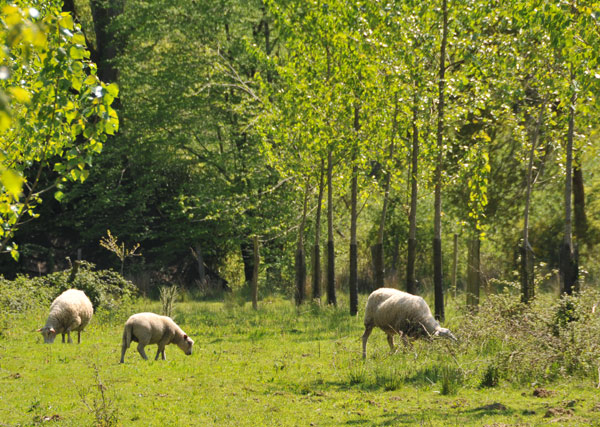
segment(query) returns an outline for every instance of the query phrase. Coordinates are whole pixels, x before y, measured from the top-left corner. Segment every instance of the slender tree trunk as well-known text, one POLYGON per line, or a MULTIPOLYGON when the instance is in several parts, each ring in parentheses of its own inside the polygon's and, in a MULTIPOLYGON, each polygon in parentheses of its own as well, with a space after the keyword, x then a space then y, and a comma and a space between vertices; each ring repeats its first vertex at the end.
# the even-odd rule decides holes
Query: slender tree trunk
POLYGON ((315 241, 313 251, 313 283, 312 296, 314 300, 318 300, 320 303, 321 295, 321 259, 320 246, 321 224, 321 218, 322 204, 324 181, 324 159, 321 159, 321 163, 319 185, 316 216, 315 225, 315 241))
MULTIPOLYGON (((384 246, 385 226, 389 204, 389 198, 392 174, 388 169, 391 166, 387 166, 385 174, 384 197, 378 233, 377 243, 372 249, 373 262, 375 270, 375 287, 378 288, 385 286, 385 257, 384 246)), ((395 149, 395 137, 397 130, 397 118, 399 106, 397 94, 395 94, 395 102, 394 113, 390 138, 390 142, 388 160, 391 164, 393 160, 395 149)))
POLYGON ((298 240, 295 258, 296 293, 295 295, 296 305, 300 305, 303 303, 306 291, 306 259, 304 247, 304 230, 306 223, 306 218, 310 186, 307 178, 305 186, 305 191, 303 205, 303 212, 300 226, 298 234, 298 240))
POLYGON ((563 242, 561 247, 560 256, 560 271, 563 284, 562 292, 571 295, 575 289, 578 276, 578 267, 572 240, 572 161, 574 130, 574 124, 575 104, 577 100, 577 94, 574 92, 570 99, 567 142, 566 157, 566 163, 565 165, 566 171, 564 197, 565 217, 565 225, 563 242))
POLYGON ((258 278, 260 257, 259 252, 259 246, 258 237, 254 235, 253 242, 253 269, 251 286, 252 300, 252 306, 255 311, 257 309, 258 293, 258 278))
POLYGON ((251 285, 254 267, 253 252, 253 241, 248 237, 246 241, 245 239, 240 245, 240 249, 242 258, 244 274, 244 281, 246 285, 251 285))
POLYGON ((587 235, 588 227, 585 209, 585 196, 583 175, 580 161, 576 161, 573 170, 573 185, 574 221, 574 228, 576 241, 581 242, 587 242, 588 240, 587 235))
POLYGON ((480 241, 477 231, 476 229, 474 235, 469 243, 468 257, 467 288, 466 296, 467 300, 467 307, 473 310, 476 310, 479 303, 480 287, 480 241))
POLYGON ((335 282, 335 259, 334 244, 333 221, 333 193, 332 195, 333 187, 332 183, 333 161, 332 149, 329 149, 328 154, 327 176, 328 202, 328 207, 327 218, 328 224, 327 261, 327 302, 331 305, 337 305, 335 282))
POLYGON ((417 224, 417 216, 418 182, 417 180, 418 172, 419 140, 418 123, 417 125, 418 113, 416 86, 413 98, 412 139, 412 147, 410 177, 411 191, 409 218, 409 233, 407 253, 406 280, 406 290, 408 293, 417 294, 417 286, 415 274, 415 269, 417 242, 416 238, 417 224))
POLYGON ((528 303, 534 297, 533 254, 529 241, 529 221, 530 203, 533 184, 533 163, 538 142, 541 123, 543 119, 543 113, 544 107, 541 105, 534 131, 531 133, 531 144, 528 163, 526 189, 524 218, 524 222, 522 240, 522 244, 520 248, 521 268, 521 302, 528 303))
POLYGON ((441 192, 442 179, 441 178, 443 155, 444 108, 445 68, 445 62, 448 26, 448 19, 447 0, 442 0, 442 12, 443 16, 442 29, 442 37, 440 53, 439 84, 438 114, 437 135, 437 157, 435 173, 434 229, 433 249, 434 281, 435 317, 439 320, 444 320, 443 283, 441 212, 442 207, 441 192))
POLYGON ((453 241, 453 260, 451 284, 453 292, 455 298, 457 294, 457 282, 458 260, 458 234, 454 232, 453 241))
POLYGON ((353 164, 351 182, 351 213, 350 236, 350 266, 349 283, 350 305, 350 315, 355 316, 358 311, 358 261, 357 238, 357 221, 358 213, 357 209, 358 197, 358 167, 356 164, 360 126, 360 107, 358 103, 354 106, 354 122, 355 138, 352 159, 353 164))
POLYGON ((201 246, 198 242, 195 247, 192 251, 193 254, 196 259, 199 281, 202 285, 204 282, 206 277, 206 273, 204 263, 201 246))

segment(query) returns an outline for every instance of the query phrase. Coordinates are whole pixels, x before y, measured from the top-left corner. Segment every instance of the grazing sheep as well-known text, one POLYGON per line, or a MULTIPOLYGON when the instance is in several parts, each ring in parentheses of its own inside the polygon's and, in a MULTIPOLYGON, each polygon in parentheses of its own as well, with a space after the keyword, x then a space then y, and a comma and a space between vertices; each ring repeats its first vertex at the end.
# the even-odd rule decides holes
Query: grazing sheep
POLYGON ((391 288, 380 288, 371 293, 367 300, 364 323, 365 331, 362 337, 363 349, 363 358, 366 358, 366 349, 367 341, 374 327, 379 327, 387 334, 387 338, 391 351, 394 351, 394 334, 399 334, 406 345, 408 336, 416 337, 425 335, 430 336, 440 336, 455 340, 457 339, 448 329, 442 328, 433 316, 429 307, 423 298, 391 288))
POLYGON ((165 347, 169 344, 174 343, 187 355, 192 355, 193 340, 187 336, 184 332, 170 317, 162 316, 152 313, 139 313, 131 316, 125 324, 122 341, 122 351, 120 363, 124 363, 124 356, 132 341, 138 342, 137 349, 144 360, 148 359, 143 348, 149 344, 157 344, 158 348, 155 360, 162 354, 162 360, 166 360, 165 353, 165 347))
POLYGON ((54 300, 50 307, 50 311, 45 326, 37 331, 42 333, 45 343, 49 344, 53 343, 57 334, 62 334, 62 342, 65 343, 65 334, 67 334, 69 343, 73 342, 70 335, 71 331, 78 331, 78 345, 80 342, 81 336, 81 332, 89 322, 93 315, 94 310, 91 302, 84 292, 76 289, 70 289, 65 291, 54 300))

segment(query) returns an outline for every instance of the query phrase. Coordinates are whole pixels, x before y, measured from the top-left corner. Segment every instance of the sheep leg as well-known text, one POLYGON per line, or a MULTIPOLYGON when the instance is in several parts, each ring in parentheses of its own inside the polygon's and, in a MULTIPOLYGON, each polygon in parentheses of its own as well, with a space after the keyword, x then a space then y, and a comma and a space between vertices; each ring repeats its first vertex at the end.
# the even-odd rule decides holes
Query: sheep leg
POLYGON ((148 360, 148 358, 144 350, 145 344, 139 343, 138 344, 137 349, 141 356, 144 360, 148 360))
POLYGON ((413 349, 413 345, 410 342, 407 335, 405 334, 401 334, 401 336, 403 343, 406 348, 413 349))
POLYGON ((78 331, 78 342, 76 343, 80 344, 81 332, 82 331, 78 331))
POLYGON ((362 337, 362 345, 363 355, 363 359, 366 359, 366 352, 367 342, 370 335, 372 331, 373 327, 372 325, 365 325, 365 329, 364 333, 362 337))
POLYGON ((390 347, 390 350, 393 355, 395 353, 394 338, 393 334, 387 334, 387 341, 390 347))
POLYGON ((127 347, 128 346, 124 345, 123 344, 122 349, 120 363, 124 363, 124 358, 127 348, 127 347))
POLYGON ((155 360, 158 360, 160 354, 162 360, 166 360, 165 353, 165 348, 163 345, 162 348, 159 344, 156 355, 155 360))
POLYGON ((60 334, 62 335, 62 342, 64 345, 65 341, 65 333, 60 334))

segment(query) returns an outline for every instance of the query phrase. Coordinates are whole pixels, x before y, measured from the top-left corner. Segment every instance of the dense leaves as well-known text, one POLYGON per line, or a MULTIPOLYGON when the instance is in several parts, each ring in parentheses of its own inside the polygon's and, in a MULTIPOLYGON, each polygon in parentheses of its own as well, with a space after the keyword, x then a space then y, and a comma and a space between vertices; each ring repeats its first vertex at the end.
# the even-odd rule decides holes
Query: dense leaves
POLYGON ((0 251, 9 250, 16 257, 16 246, 10 244, 10 239, 17 228, 26 220, 37 216, 35 209, 43 192, 53 190, 58 201, 64 197, 62 186, 65 181, 83 182, 89 174, 89 169, 94 155, 100 153, 107 135, 114 135, 118 130, 118 118, 111 105, 118 93, 116 84, 105 85, 97 78, 95 65, 90 62, 84 36, 70 14, 61 12, 61 2, 54 1, 42 5, 26 2, 10 5, 2 1, 2 16, 0 37, 2 66, 0 83, 2 102, 0 114, 0 129, 2 189, 0 196, 0 213, 2 224, 0 231, 0 251), (53 174, 51 181, 42 182, 43 171, 53 174))

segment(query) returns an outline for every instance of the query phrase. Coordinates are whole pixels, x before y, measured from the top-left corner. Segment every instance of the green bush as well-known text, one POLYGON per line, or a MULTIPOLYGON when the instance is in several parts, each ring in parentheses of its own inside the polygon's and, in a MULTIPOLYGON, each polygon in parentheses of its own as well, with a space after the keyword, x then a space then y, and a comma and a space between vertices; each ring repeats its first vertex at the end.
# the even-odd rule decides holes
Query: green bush
POLYGON ((81 261, 78 271, 73 281, 69 282, 71 270, 66 270, 54 273, 44 277, 43 280, 46 285, 55 290, 54 298, 67 289, 74 288, 84 291, 91 301, 95 310, 100 308, 110 310, 117 308, 122 301, 127 301, 137 294, 137 290, 131 282, 125 279, 118 273, 112 270, 94 270, 95 266, 92 263, 81 261))
POLYGON ((600 312, 594 307, 600 300, 600 291, 588 289, 575 296, 557 298, 553 294, 540 295, 529 305, 522 304, 517 296, 506 293, 488 296, 481 304, 477 313, 466 313, 457 333, 461 338, 460 345, 466 353, 477 347, 481 350, 479 354, 486 357, 488 362, 480 373, 480 384, 489 387, 500 378, 520 383, 551 380, 557 377, 577 374, 582 376, 597 375, 597 362, 600 358, 600 345, 597 338, 600 334, 600 312))
POLYGON ((82 261, 73 282, 69 282, 71 270, 67 270, 50 274, 46 276, 35 277, 19 276, 14 280, 7 280, 0 276, 0 331, 5 330, 9 325, 10 319, 35 309, 48 308, 52 300, 64 291, 70 288, 75 288, 84 291, 93 304, 95 311, 106 312, 113 312, 123 305, 129 303, 136 294, 137 290, 134 285, 112 270, 94 270, 94 264, 82 261))

